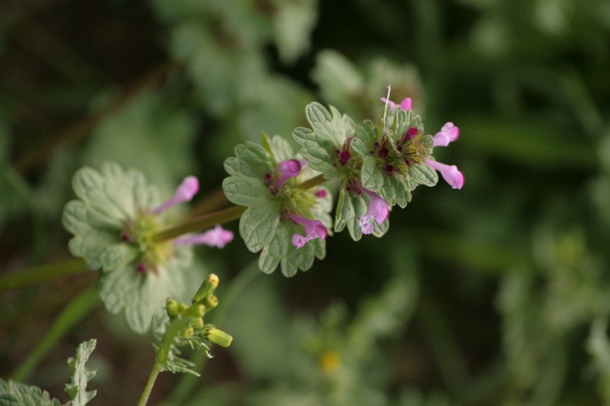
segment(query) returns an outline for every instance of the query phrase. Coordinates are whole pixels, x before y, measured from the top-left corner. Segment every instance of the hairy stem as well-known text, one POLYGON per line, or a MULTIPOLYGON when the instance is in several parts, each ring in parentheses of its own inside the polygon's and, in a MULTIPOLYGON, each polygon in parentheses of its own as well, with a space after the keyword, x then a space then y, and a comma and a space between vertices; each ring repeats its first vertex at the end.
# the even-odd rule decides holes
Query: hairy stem
POLYGON ((2 291, 19 288, 63 276, 80 273, 88 269, 83 259, 72 259, 63 262, 44 265, 0 276, 0 291, 2 291))

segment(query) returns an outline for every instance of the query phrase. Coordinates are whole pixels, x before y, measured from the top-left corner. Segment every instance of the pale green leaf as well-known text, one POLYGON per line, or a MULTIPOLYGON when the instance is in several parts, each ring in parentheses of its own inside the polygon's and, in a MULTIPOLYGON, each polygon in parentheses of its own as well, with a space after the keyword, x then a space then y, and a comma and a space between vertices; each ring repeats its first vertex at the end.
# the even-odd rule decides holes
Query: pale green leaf
POLYGON ((8 382, 0 379, 0 406, 61 406, 60 402, 56 399, 51 399, 49 393, 40 389, 38 387, 26 385, 9 380, 8 382))
POLYGON ((96 376, 96 371, 88 369, 85 365, 89 357, 95 348, 97 340, 93 339, 89 341, 81 343, 77 348, 75 357, 67 359, 68 364, 73 371, 73 373, 69 384, 66 384, 65 390, 73 400, 68 403, 69 406, 84 406, 95 396, 97 391, 86 391, 87 383, 96 376))
POLYGON ((330 105, 330 111, 318 102, 312 102, 306 108, 306 115, 312 129, 300 127, 293 130, 293 136, 297 143, 302 147, 300 151, 303 156, 307 159, 310 167, 315 170, 323 173, 326 179, 341 178, 345 176, 340 169, 336 168, 334 164, 335 158, 335 151, 340 150, 348 138, 354 135, 355 131, 355 126, 353 121, 347 116, 342 114, 334 107, 330 105))

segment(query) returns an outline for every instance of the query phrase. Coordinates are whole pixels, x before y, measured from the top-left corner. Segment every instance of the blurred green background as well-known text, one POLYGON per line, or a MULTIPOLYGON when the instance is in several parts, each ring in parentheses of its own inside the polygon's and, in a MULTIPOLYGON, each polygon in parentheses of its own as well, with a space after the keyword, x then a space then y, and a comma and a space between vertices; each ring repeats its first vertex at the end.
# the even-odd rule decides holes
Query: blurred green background
MULTIPOLYGON (((447 120, 460 127, 460 140, 439 152, 439 160, 457 165, 467 178, 464 188, 457 192, 441 181, 434 189, 419 188, 405 210, 393 210, 390 231, 381 239, 366 237, 355 244, 345 232, 327 239, 327 258, 308 271, 286 280, 278 271, 270 277, 250 268, 256 259, 238 239, 223 250, 196 249, 202 278, 211 270, 221 276, 220 294, 237 292, 224 311, 222 327, 236 338, 228 350, 216 348, 199 381, 165 373, 153 391, 153 404, 280 405, 610 405, 610 346, 607 323, 610 312, 609 237, 610 197, 610 2, 606 0, 351 0, 5 0, 0 11, 0 274, 67 259, 68 233, 61 228, 61 209, 72 196, 69 179, 77 168, 110 160, 142 170, 167 196, 184 176, 195 173, 201 181, 200 199, 194 201, 195 214, 222 207, 218 194, 225 160, 243 140, 259 140, 261 131, 290 138, 293 127, 307 125, 303 108, 313 100, 333 105, 357 120, 378 119, 384 105, 379 100, 391 84, 393 101, 411 96, 428 133, 435 134, 447 120)), ((64 401, 63 385, 70 374, 65 362, 79 343, 95 336, 99 342, 89 366, 99 370, 91 386, 99 391, 92 404, 136 404, 154 360, 150 339, 129 333, 120 317, 111 317, 95 302, 22 377, 64 401)), ((95 272, 84 273, 0 294, 0 378, 9 379, 78 293, 95 284, 95 272)), ((237 232, 237 222, 226 226, 237 232)))

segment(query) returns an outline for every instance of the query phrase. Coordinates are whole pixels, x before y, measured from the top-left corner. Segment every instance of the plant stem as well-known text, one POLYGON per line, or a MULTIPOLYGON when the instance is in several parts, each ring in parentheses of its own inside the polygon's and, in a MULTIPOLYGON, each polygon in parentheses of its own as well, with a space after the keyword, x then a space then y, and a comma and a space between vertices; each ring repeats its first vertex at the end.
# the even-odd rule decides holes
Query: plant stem
POLYGON ((155 362, 148 380, 137 406, 145 406, 147 403, 153 387, 158 376, 161 371, 161 367, 159 363, 155 362))
POLYGON ((218 224, 222 224, 240 218, 242 214, 247 208, 243 206, 232 206, 232 207, 195 218, 183 223, 164 230, 158 233, 152 237, 152 241, 155 243, 163 242, 177 237, 181 235, 213 227, 218 224))
POLYGON ((19 288, 63 276, 70 275, 82 272, 87 269, 84 259, 72 259, 63 262, 39 266, 1 276, 0 279, 0 291, 2 291, 19 288))
POLYGON ((313 178, 311 178, 305 181, 298 185, 298 187, 305 190, 321 184, 327 181, 323 176, 322 174, 319 175, 313 178))

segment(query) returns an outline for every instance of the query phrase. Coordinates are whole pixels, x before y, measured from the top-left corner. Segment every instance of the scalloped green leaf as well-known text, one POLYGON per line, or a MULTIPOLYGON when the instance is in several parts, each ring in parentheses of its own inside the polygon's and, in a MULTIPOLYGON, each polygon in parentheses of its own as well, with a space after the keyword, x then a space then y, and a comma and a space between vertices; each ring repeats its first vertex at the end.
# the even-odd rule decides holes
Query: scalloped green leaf
POLYGON ((85 364, 96 346, 96 340, 92 339, 82 343, 77 348, 75 357, 67 359, 68 364, 73 371, 70 383, 65 385, 65 391, 69 394, 72 399, 66 406, 84 406, 96 395, 97 391, 86 391, 88 381, 94 378, 97 371, 86 368, 85 364))
POLYGON ((257 252, 263 248, 263 246, 270 244, 273 239, 278 227, 280 220, 279 214, 280 208, 278 202, 269 201, 262 205, 255 208, 247 209, 242 215, 239 226, 240 234, 249 250, 253 252, 257 252))
POLYGON ((341 149, 345 141, 355 133, 355 125, 352 119, 346 115, 342 115, 335 107, 330 106, 330 111, 318 102, 312 102, 306 108, 306 115, 312 129, 300 127, 293 130, 293 137, 298 144, 302 147, 300 151, 303 156, 307 159, 311 168, 315 170, 323 173, 326 179, 330 179, 341 178, 345 176, 341 170, 336 168, 333 164, 335 157, 335 150, 341 149))
POLYGON ((408 176, 409 189, 412 190, 418 185, 423 185, 431 187, 436 185, 439 179, 438 174, 434 169, 429 166, 424 164, 418 165, 417 164, 409 167, 409 178, 408 176))
POLYGON ((62 404, 56 399, 52 399, 48 392, 44 391, 38 387, 17 383, 11 380, 7 381, 0 379, 0 406, 59 406, 62 404))

